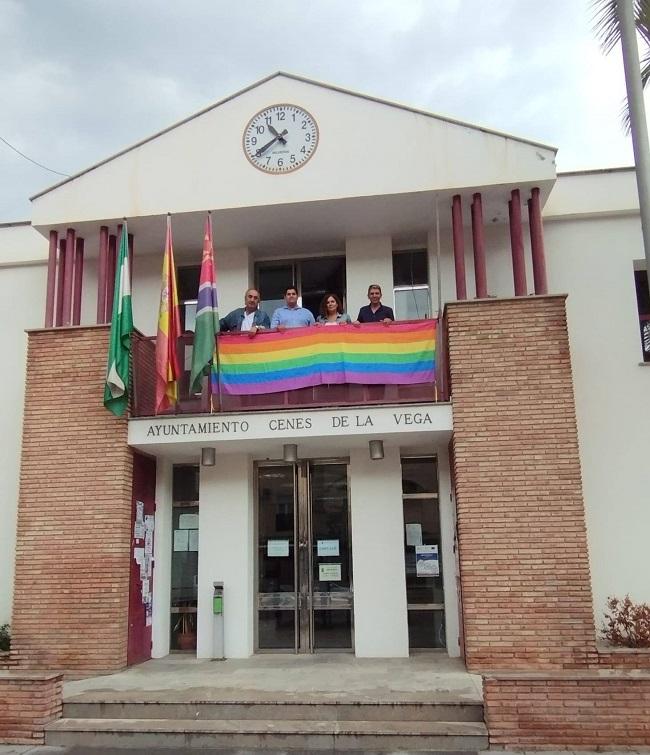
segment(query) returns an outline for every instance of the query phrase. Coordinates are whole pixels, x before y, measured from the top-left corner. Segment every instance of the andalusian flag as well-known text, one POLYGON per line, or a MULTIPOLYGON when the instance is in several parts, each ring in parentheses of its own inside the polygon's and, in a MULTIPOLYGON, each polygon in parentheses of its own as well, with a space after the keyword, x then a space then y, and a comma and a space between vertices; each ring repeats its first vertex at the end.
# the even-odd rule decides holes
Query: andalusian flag
POLYGON ((209 213, 205 222, 202 261, 197 303, 190 383, 190 393, 201 392, 203 377, 209 374, 211 365, 214 359, 215 345, 215 337, 219 330, 219 323, 213 249, 211 217, 209 213))
POLYGON ((126 219, 123 224, 116 272, 106 380, 104 395, 104 406, 117 416, 121 416, 127 408, 128 402, 129 370, 129 359, 133 326, 130 271, 128 252, 128 237, 126 219))
POLYGON ((158 326, 156 342, 156 414, 174 406, 178 399, 178 380, 181 374, 181 369, 178 358, 177 342, 180 334, 180 319, 176 275, 173 252, 171 225, 171 218, 168 214, 161 291, 158 326))

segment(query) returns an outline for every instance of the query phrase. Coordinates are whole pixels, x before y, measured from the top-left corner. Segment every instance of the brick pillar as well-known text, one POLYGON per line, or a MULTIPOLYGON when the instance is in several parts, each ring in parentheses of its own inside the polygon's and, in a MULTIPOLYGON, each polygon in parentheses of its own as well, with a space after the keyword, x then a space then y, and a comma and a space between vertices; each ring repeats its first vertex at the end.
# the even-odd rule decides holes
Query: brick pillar
POLYGON ((447 306, 450 375, 454 420, 453 438, 466 660, 469 670, 575 668, 587 663, 595 651, 595 635, 575 410, 564 296, 549 296, 452 303, 447 306))
POLYGON ((16 551, 15 587, 12 623, 12 653, 21 668, 85 671, 112 671, 126 666, 130 546, 132 454, 127 445, 127 419, 117 419, 102 407, 109 331, 108 325, 29 332, 16 551))
MULTIPOLYGON (((63 679, 61 674, 40 674, 32 672, 0 671, 0 743, 7 744, 42 745, 44 741, 44 727, 50 722, 61 717, 62 709, 62 695, 63 679)), ((16 752, 11 747, 10 752, 16 752)))

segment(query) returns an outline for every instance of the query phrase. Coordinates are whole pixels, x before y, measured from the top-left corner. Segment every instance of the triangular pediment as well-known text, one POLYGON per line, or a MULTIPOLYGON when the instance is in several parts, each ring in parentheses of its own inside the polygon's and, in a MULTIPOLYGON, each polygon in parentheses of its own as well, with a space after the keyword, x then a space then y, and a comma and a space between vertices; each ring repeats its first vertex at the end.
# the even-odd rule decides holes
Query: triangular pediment
POLYGON ((546 182, 555 178, 554 148, 284 73, 276 73, 33 197, 33 224, 42 227, 72 220, 79 222, 111 218, 160 215, 169 212, 180 213, 208 209, 230 209, 424 192, 462 190, 467 187, 493 187, 546 182), (267 174, 246 157, 244 131, 254 116, 270 106, 287 103, 298 107, 312 115, 318 134, 318 145, 311 158, 302 167, 289 173, 267 174))

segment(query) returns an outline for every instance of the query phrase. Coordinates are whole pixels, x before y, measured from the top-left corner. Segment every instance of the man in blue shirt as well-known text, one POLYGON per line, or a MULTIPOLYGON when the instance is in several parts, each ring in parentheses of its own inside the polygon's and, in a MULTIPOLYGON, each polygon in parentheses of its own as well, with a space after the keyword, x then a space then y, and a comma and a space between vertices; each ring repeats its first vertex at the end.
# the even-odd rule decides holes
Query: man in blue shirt
POLYGON ((271 327, 281 331, 287 328, 294 328, 314 325, 315 321, 313 315, 308 309, 298 306, 298 293, 296 288, 292 286, 286 289, 284 298, 285 300, 285 305, 276 309, 271 318, 271 327))
POLYGON ((368 297, 371 303, 365 306, 360 309, 356 323, 367 323, 380 322, 388 326, 395 318, 392 308, 381 304, 382 289, 378 284, 371 284, 368 289, 368 297))
POLYGON ((250 288, 245 293, 245 307, 235 309, 220 320, 220 332, 232 332, 247 331, 250 336, 254 336, 257 332, 270 327, 269 317, 263 310, 259 309, 260 298, 260 294, 258 290, 254 288, 250 288))

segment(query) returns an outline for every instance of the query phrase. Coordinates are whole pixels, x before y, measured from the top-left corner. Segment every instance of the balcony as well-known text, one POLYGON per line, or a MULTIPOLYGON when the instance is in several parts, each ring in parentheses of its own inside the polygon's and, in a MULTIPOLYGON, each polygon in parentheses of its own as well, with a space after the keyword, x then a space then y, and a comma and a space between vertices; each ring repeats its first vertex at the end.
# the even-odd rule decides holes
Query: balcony
MULTIPOLYGON (((446 371, 444 364, 442 323, 437 329, 436 380, 424 383, 408 384, 365 385, 356 383, 324 384, 270 393, 258 393, 254 395, 231 395, 222 390, 215 396, 210 396, 206 379, 201 394, 189 394, 189 382, 193 334, 188 332, 178 340, 179 362, 185 369, 179 383, 179 400, 175 409, 163 412, 157 416, 189 415, 219 413, 327 407, 341 407, 391 404, 411 404, 442 402, 447 400, 447 389, 446 371)), ((133 336, 132 355, 132 373, 133 395, 131 410, 131 417, 155 417, 155 338, 137 334, 133 336)), ((232 334, 222 334, 217 337, 217 351, 224 344, 225 340, 233 338, 232 334)), ((254 340, 267 338, 271 333, 259 333, 254 340)))

